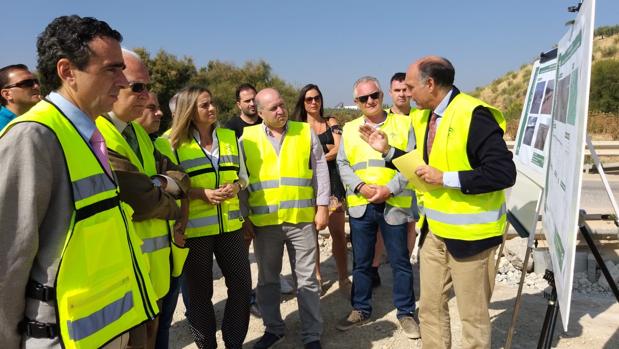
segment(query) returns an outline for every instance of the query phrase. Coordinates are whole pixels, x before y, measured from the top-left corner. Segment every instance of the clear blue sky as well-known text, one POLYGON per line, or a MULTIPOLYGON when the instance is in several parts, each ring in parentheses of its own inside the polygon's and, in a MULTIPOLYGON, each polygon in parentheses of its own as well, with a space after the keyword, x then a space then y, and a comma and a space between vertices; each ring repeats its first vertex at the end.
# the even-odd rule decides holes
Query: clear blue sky
MULTIPOLYGON (((35 42, 39 33, 56 16, 74 14, 97 17, 121 32, 125 39, 123 45, 130 48, 144 47, 153 54, 161 48, 180 57, 190 55, 198 66, 205 66, 209 60, 217 59, 241 65, 248 60, 264 59, 272 66, 273 72, 299 88, 309 82, 319 84, 325 97, 327 107, 339 103, 352 104, 351 86, 357 78, 364 75, 373 75, 379 78, 385 90, 392 74, 397 71, 404 71, 410 62, 424 55, 437 54, 449 58, 456 67, 456 85, 467 91, 486 84, 508 71, 517 69, 557 43, 566 30, 565 23, 575 16, 565 9, 578 1, 553 0, 405 1, 326 1, 322 0, 304 1, 232 1, 152 1, 20 0, 4 2, 0 5, 2 18, 0 66, 20 62, 35 68, 36 56, 35 42)), ((597 0, 596 26, 619 24, 619 0, 597 0)))

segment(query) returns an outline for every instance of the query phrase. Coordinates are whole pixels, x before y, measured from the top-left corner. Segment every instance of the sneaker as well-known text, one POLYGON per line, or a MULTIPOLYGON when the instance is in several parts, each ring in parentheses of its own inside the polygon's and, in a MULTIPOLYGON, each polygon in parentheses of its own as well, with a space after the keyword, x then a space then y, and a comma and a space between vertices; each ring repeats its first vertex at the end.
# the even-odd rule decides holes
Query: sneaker
POLYGON ((380 276, 378 272, 378 267, 371 267, 371 272, 372 288, 376 288, 380 286, 381 285, 381 281, 380 276))
POLYGON ((361 325, 369 321, 369 315, 366 315, 362 312, 358 310, 352 310, 349 315, 345 318, 339 321, 336 328, 341 331, 346 331, 356 326, 361 325))
POLYGON ((253 349, 264 349, 271 348, 280 343, 284 340, 284 335, 279 335, 273 334, 269 332, 265 332, 258 342, 254 344, 253 349))
POLYGON ((282 294, 292 294, 294 290, 294 288, 283 275, 280 275, 280 290, 282 294))
POLYGON ((317 340, 305 344, 304 347, 306 349, 321 349, 321 344, 319 340, 317 340))
POLYGON ((413 339, 418 339, 421 337, 420 332, 419 326, 415 319, 411 316, 403 316, 398 319, 401 327, 404 333, 408 338, 413 339))

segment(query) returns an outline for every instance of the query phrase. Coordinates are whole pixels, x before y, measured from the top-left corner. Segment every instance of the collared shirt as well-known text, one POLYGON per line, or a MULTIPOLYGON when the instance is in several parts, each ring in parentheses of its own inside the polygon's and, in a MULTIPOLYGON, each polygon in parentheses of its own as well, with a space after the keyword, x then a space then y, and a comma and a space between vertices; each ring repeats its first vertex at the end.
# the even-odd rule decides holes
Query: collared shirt
MULTIPOLYGON (((310 130, 311 134, 311 142, 310 165, 314 170, 314 174, 312 178, 312 183, 316 196, 316 205, 321 206, 326 206, 329 204, 330 190, 330 179, 325 155, 319 140, 313 130, 310 130)), ((272 132, 264 122, 262 128, 273 146, 278 157, 286 134, 287 128, 287 122, 284 128, 281 139, 277 140, 272 132)), ((240 145, 241 153, 243 148, 240 145)), ((242 145, 242 137, 240 142, 242 145)))
MULTIPOLYGON (((437 130, 439 126, 446 109, 449 104, 453 91, 453 87, 445 96, 434 110, 433 113, 437 115, 436 125, 437 130)), ((461 188, 461 184, 459 178, 458 172, 443 172, 443 186, 450 188, 461 188)))
MULTIPOLYGON (((453 87, 444 97, 438 105, 432 112, 437 115, 436 124, 436 128, 438 128, 447 107, 451 98, 453 91, 453 87)), ((459 178, 458 172, 443 172, 443 186, 450 188, 461 188, 461 184, 459 178)), ((395 153, 395 148, 391 147, 390 149, 384 157, 385 161, 391 161, 395 153)))
POLYGON ((0 106, 0 131, 9 123, 14 119, 18 116, 17 115, 7 108, 3 106, 0 106))
POLYGON ((110 119, 119 132, 122 134, 125 129, 129 124, 130 123, 124 122, 125 121, 119 119, 114 113, 115 112, 109 112, 108 115, 110 118, 110 119))
POLYGON ((55 92, 52 92, 45 98, 58 107, 63 113, 73 124, 77 129, 79 133, 86 141, 90 145, 90 139, 96 128, 94 121, 85 113, 59 93, 55 92))
MULTIPOLYGON (((202 146, 200 134, 198 130, 192 127, 192 135, 196 141, 201 147, 210 161, 214 169, 218 172, 219 162, 219 147, 218 138, 216 132, 216 128, 213 129, 212 136, 213 140, 210 151, 204 146, 202 146)), ((244 159, 244 155, 242 151, 239 151, 239 170, 238 174, 239 180, 239 184, 241 188, 245 188, 249 182, 248 176, 244 159)), ((241 145, 239 144, 237 139, 237 145, 239 150, 241 149, 241 145)))

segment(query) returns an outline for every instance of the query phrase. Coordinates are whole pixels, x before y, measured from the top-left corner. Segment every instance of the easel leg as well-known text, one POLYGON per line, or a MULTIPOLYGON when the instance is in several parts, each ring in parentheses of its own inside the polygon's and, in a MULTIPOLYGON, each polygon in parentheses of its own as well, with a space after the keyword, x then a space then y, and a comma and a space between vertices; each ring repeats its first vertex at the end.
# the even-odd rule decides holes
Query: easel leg
MULTIPOLYGON (((598 266, 601 270, 607 281, 614 295, 619 303, 619 290, 603 260, 600 253, 591 236, 591 230, 587 223, 582 219, 579 229, 594 257, 598 266)), ((581 217, 587 213, 581 210, 581 217)))
POLYGON ((551 287, 551 294, 545 294, 548 300, 548 305, 537 348, 540 349, 549 349, 551 345, 559 309, 557 301, 557 296, 553 272, 549 270, 546 270, 544 277, 548 282, 551 287))
POLYGON ((531 247, 527 247, 523 264, 522 269, 517 295, 512 316, 511 323, 509 328, 505 345, 505 349, 510 349, 518 315, 521 303, 521 299, 523 287, 527 271, 528 260, 529 260, 532 249, 531 247))

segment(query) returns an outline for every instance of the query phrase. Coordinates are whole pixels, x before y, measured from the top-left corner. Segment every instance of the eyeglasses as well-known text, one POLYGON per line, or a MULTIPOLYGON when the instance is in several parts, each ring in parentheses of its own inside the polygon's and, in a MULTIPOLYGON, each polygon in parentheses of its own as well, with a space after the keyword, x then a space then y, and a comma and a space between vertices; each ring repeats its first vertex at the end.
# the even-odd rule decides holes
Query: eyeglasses
POLYGON ((305 97, 304 101, 306 102, 304 103, 311 103, 313 101, 317 103, 319 103, 321 100, 321 96, 319 95, 311 97, 305 97))
POLYGON ((8 85, 2 88, 6 89, 16 87, 21 88, 32 88, 36 85, 40 85, 39 80, 35 78, 31 79, 29 79, 23 80, 14 84, 8 85))
POLYGON ((357 97, 357 100, 362 103, 366 103, 370 97, 374 100, 377 100, 380 96, 381 92, 379 91, 378 91, 371 94, 357 97))
POLYGON ((129 85, 129 87, 133 93, 141 93, 148 90, 149 88, 148 84, 140 82, 130 82, 129 85))

